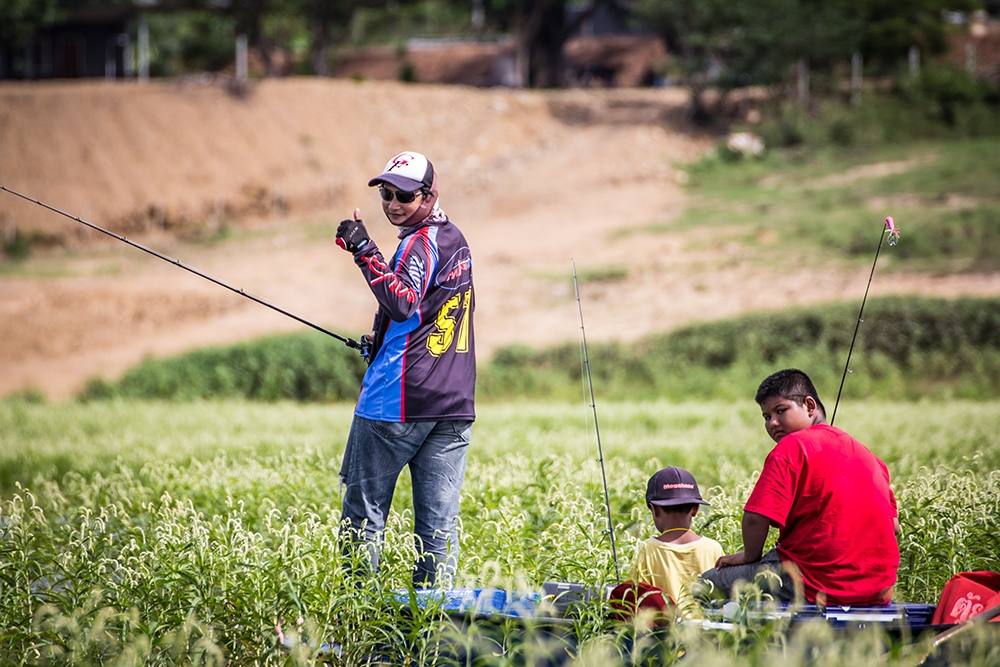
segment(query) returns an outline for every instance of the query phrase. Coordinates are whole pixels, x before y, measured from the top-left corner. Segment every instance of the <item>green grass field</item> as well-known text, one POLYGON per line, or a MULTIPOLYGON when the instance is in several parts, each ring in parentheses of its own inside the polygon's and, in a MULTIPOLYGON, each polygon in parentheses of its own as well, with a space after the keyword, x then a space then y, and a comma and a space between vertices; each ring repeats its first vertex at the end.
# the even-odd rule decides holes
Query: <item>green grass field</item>
POLYGON ((996 250, 1000 245, 1000 138, 980 138, 975 140, 910 142, 904 144, 771 152, 764 159, 733 164, 712 156, 689 168, 694 201, 674 223, 651 225, 650 230, 665 233, 696 226, 713 225, 720 227, 718 239, 737 240, 764 266, 777 255, 794 252, 800 261, 819 266, 840 261, 869 262, 878 240, 879 223, 885 215, 893 215, 902 232, 902 242, 882 259, 880 270, 930 271, 948 273, 995 271, 1000 265, 996 250))
MULTIPOLYGON (((348 662, 362 662, 375 651, 433 659, 440 618, 429 611, 412 619, 384 602, 390 590, 405 587, 413 548, 407 529, 411 521, 408 480, 402 479, 389 528, 384 570, 375 578, 350 575, 337 543, 340 495, 337 473, 352 406, 237 402, 162 403, 116 401, 52 405, 10 400, 0 403, 0 522, 0 627, 0 662, 209 661, 216 659, 272 664, 309 658, 307 654, 287 656, 277 648, 272 628, 276 620, 302 618, 302 631, 344 643, 348 662)), ((589 408, 582 404, 509 402, 481 407, 462 500, 463 531, 459 584, 528 587, 551 579, 595 583, 614 580, 589 408)), ((956 570, 997 569, 1000 533, 1000 401, 844 402, 839 422, 888 462, 900 504, 903 530, 897 599, 934 602, 942 584, 956 570)), ((697 519, 697 529, 731 549, 738 548, 740 506, 769 447, 754 404, 742 402, 599 404, 611 498, 623 569, 637 541, 652 534, 642 495, 646 478, 661 465, 679 464, 695 471, 713 507, 697 519)), ((743 647, 687 639, 688 650, 710 652, 720 660, 771 660, 781 644, 760 638, 743 647)), ((594 611, 578 621, 584 659, 596 659, 614 650, 616 638, 594 611)), ((828 640, 822 645, 830 657, 861 651, 860 646, 828 640)), ((872 644, 863 650, 873 663, 882 659, 872 644)))

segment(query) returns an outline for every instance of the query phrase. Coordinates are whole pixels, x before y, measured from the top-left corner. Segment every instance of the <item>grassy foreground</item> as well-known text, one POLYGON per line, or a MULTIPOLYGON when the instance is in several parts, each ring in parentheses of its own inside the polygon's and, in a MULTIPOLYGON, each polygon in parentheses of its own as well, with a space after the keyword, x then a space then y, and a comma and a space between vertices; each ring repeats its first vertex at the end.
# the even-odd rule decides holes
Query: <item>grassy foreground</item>
MULTIPOLYGON (((394 661, 439 659, 441 619, 431 610, 408 614, 385 602, 391 590, 405 587, 413 551, 408 479, 401 480, 387 538, 384 569, 377 578, 349 573, 337 540, 340 494, 336 475, 352 407, 238 402, 175 404, 112 401, 87 404, 43 405, 10 400, 0 404, 0 628, 0 662, 247 663, 308 662, 309 650, 289 656, 279 650, 271 627, 281 618, 311 637, 331 638, 345 645, 345 664, 360 663, 377 653, 394 661)), ((590 412, 583 405, 506 403, 483 406, 477 423, 463 495, 462 555, 458 584, 522 587, 552 579, 596 583, 614 580, 604 521, 590 412)), ((897 599, 935 602, 942 585, 956 570, 997 569, 1000 546, 1000 400, 976 402, 845 402, 838 422, 888 462, 900 504, 903 530, 897 599)), ((681 464, 696 473, 713 508, 698 518, 697 530, 736 549, 740 506, 770 445, 750 402, 657 403, 600 405, 611 497, 623 568, 637 542, 652 532, 642 498, 646 477, 663 464, 681 464)), ((745 629, 741 638, 674 637, 655 652, 655 662, 676 662, 679 648, 722 664, 769 663, 778 657, 795 662, 819 655, 832 664, 883 661, 884 646, 873 638, 838 641, 818 630, 784 646, 781 632, 745 629)), ((578 658, 598 664, 615 657, 623 639, 600 621, 601 609, 593 609, 578 620, 578 658)), ((502 665, 523 661, 534 641, 511 628, 505 653, 484 660, 502 665)), ((999 657, 985 638, 974 648, 986 663, 999 657)), ((890 659, 904 665, 914 649, 899 649, 890 659)), ((461 641, 477 641, 474 627, 461 641)))

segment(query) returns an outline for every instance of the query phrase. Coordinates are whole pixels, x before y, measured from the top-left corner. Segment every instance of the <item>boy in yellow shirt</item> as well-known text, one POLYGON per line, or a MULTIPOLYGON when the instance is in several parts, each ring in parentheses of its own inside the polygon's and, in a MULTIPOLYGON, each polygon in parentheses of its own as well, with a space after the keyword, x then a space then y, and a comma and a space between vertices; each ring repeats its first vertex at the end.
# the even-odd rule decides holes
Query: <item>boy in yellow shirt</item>
POLYGON ((647 483, 646 502, 652 513, 653 521, 659 535, 640 543, 629 577, 632 581, 650 584, 660 589, 670 596, 676 604, 679 615, 689 618, 701 617, 699 607, 689 592, 689 585, 704 572, 712 568, 724 552, 718 541, 697 535, 691 528, 692 518, 697 515, 700 505, 709 505, 701 497, 696 480, 690 472, 676 467, 667 467, 654 474, 647 483))

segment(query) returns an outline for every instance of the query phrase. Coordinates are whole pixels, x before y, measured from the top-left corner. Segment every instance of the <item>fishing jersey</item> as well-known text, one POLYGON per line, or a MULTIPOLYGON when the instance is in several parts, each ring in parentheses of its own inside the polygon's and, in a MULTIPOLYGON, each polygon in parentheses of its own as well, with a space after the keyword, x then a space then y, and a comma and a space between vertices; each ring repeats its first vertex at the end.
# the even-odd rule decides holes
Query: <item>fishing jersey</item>
POLYGON ((400 234, 400 244, 388 264, 373 241, 356 253, 355 258, 379 305, 374 327, 373 357, 365 374, 355 414, 370 420, 395 422, 474 419, 475 363, 473 315, 475 306, 470 248, 460 230, 446 218, 438 219, 432 217, 418 225, 405 228, 400 234))

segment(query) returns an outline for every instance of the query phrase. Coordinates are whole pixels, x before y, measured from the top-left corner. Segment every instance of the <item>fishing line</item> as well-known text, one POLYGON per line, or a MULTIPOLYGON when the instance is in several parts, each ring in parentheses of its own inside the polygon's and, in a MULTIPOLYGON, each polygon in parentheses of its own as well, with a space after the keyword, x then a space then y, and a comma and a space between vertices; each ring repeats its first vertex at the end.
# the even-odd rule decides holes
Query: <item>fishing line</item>
POLYGON ((342 336, 248 293, 241 288, 237 288, 183 263, 179 260, 167 256, 139 243, 130 240, 125 237, 31 197, 1 185, 0 190, 4 191, 23 199, 120 241, 169 263, 201 277, 244 297, 293 319, 342 342, 348 347, 359 350, 364 357, 366 345, 351 338, 342 336))
POLYGON ((583 360, 583 369, 586 373, 587 383, 589 388, 590 406, 592 408, 602 479, 609 534, 616 577, 617 582, 621 580, 621 576, 617 554, 616 542, 611 510, 601 437, 588 350, 585 332, 584 320, 575 260, 573 260, 573 283, 579 312, 583 360))
POLYGON ((890 216, 886 216, 880 234, 879 240, 868 280, 857 318, 856 324, 837 395, 834 409, 830 422, 830 426, 834 424, 842 392, 849 369, 851 358, 860 327, 863 322, 863 312, 874 274, 880 251, 884 240, 888 234, 890 247, 898 243, 900 232, 895 228, 894 219, 890 216))

